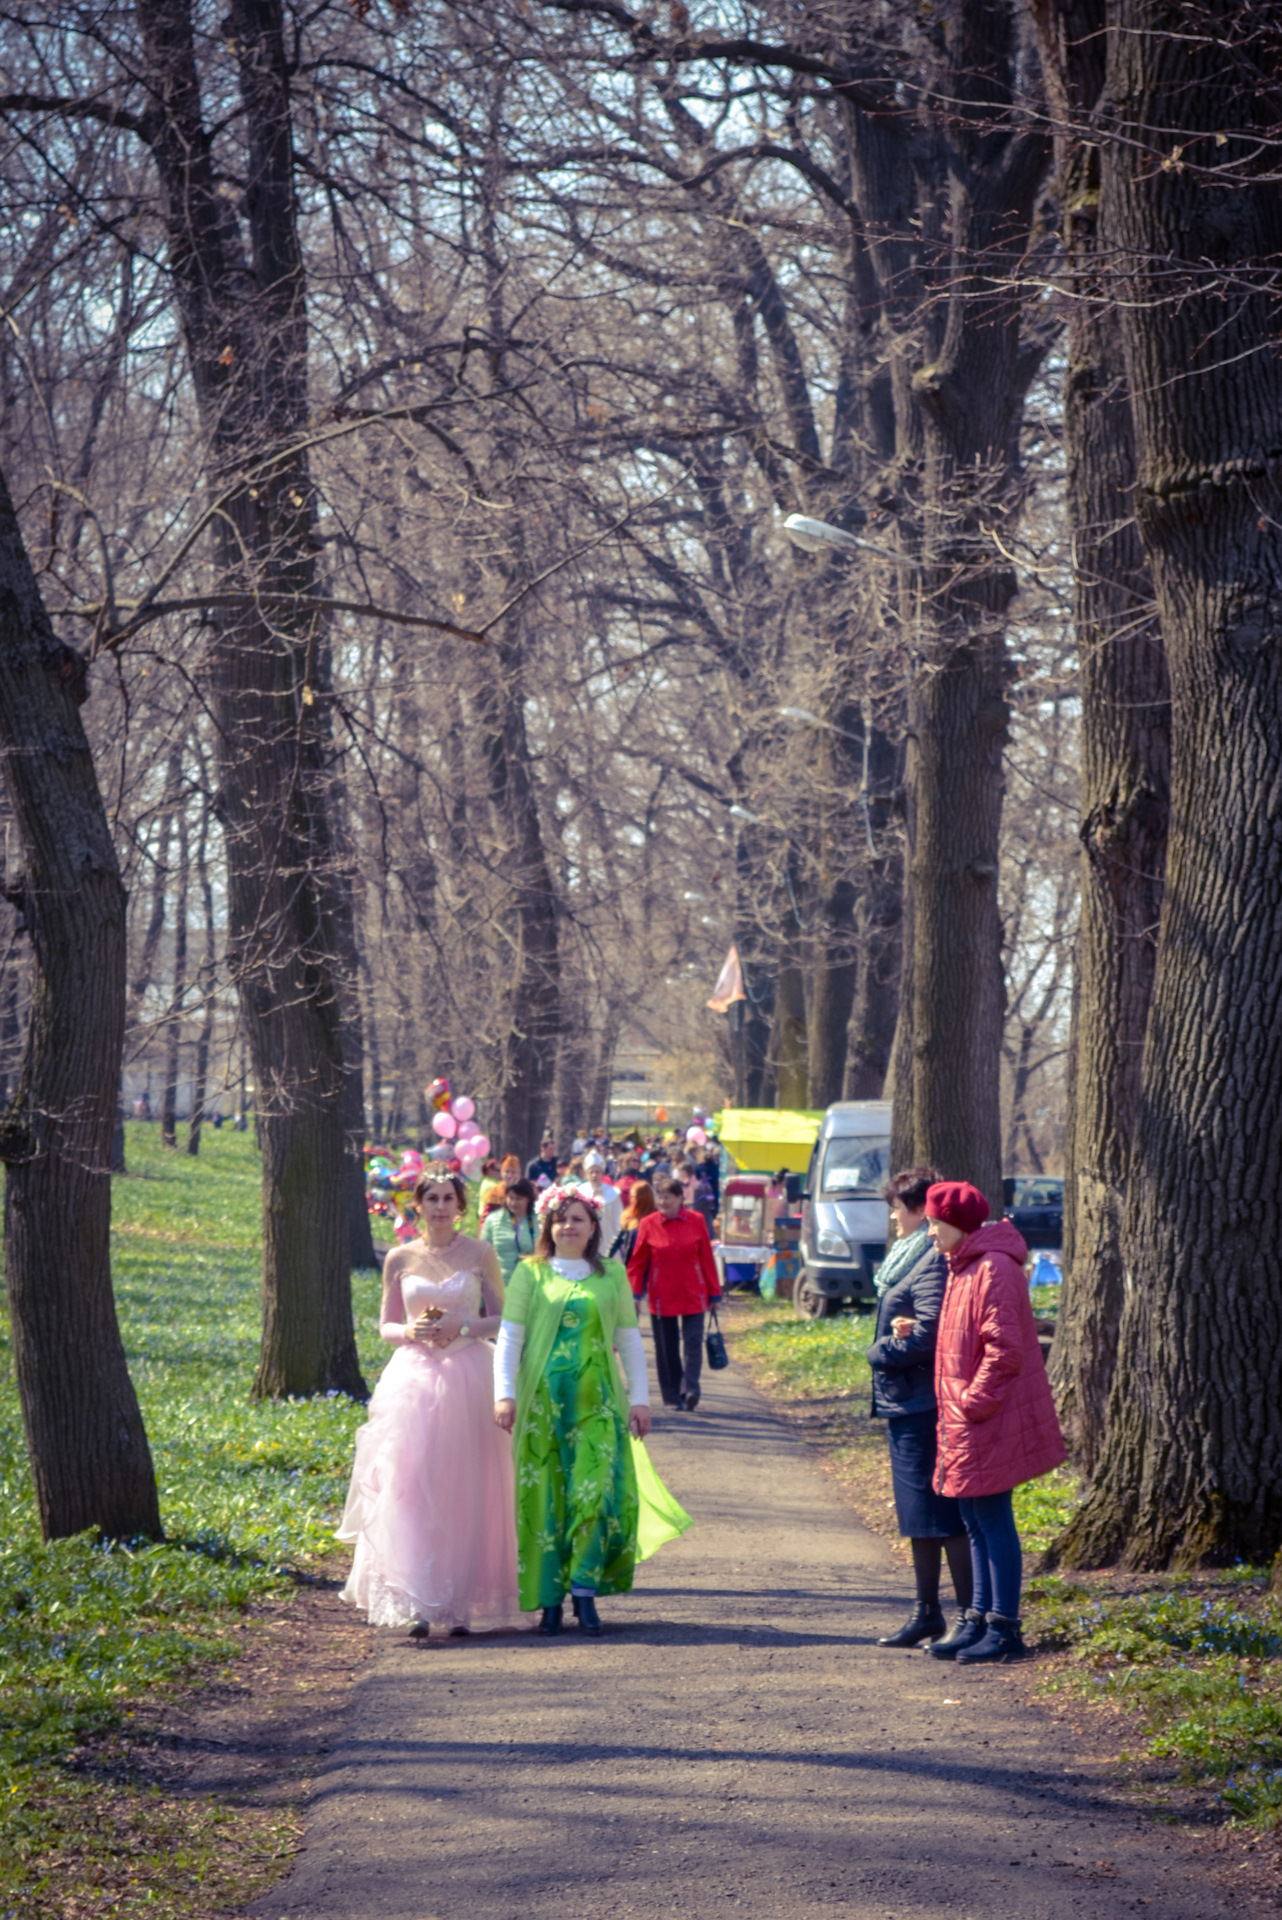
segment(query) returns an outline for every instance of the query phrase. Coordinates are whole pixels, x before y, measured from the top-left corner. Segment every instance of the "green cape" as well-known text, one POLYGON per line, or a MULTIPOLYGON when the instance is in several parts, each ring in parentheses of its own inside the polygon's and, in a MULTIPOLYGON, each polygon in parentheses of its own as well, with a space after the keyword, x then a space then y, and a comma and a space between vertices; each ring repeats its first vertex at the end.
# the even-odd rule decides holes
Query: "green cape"
MULTIPOLYGON (((623 1376, 613 1345, 619 1328, 638 1328, 636 1308, 623 1264, 607 1260, 602 1274, 589 1273, 582 1282, 572 1282, 558 1275, 550 1263, 531 1258, 518 1262, 507 1285, 502 1318, 527 1329, 517 1380, 517 1405, 513 1444, 518 1456, 536 1385, 546 1368, 565 1306, 575 1286, 582 1285, 594 1296, 611 1359, 610 1376, 616 1409, 626 1427, 630 1411, 623 1376)), ((639 1493, 638 1560, 649 1558, 667 1541, 687 1531, 693 1520, 663 1485, 641 1441, 629 1435, 639 1493)))

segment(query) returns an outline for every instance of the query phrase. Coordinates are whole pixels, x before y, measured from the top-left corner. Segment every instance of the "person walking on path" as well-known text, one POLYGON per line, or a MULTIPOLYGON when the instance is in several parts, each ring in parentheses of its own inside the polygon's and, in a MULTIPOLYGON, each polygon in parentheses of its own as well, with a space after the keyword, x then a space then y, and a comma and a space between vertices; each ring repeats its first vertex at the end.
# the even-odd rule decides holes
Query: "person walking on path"
POLYGON ((556 1179, 558 1169, 557 1164, 555 1140, 549 1133, 542 1139, 539 1155, 530 1161, 526 1168, 526 1177, 537 1186, 541 1183, 550 1183, 556 1179))
POLYGON ((599 1595, 631 1591, 635 1565, 691 1525, 689 1517, 662 1485, 640 1443, 651 1426, 644 1351, 624 1267, 600 1258, 600 1208, 589 1186, 549 1188, 539 1201, 540 1235, 534 1254, 517 1266, 508 1290, 494 1361, 494 1422, 515 1435, 517 1548, 521 1605, 542 1608, 541 1634, 559 1634, 567 1590, 583 1633, 596 1637, 602 1630, 595 1602, 599 1595), (627 1378, 627 1401, 614 1362, 616 1349, 627 1378))
POLYGON ((948 1262, 928 1234, 925 1208, 927 1191, 938 1177, 934 1169, 917 1167, 894 1176, 884 1191, 898 1234, 875 1277, 879 1298, 875 1335, 867 1356, 873 1374, 873 1416, 885 1419, 899 1532, 911 1540, 916 1594, 914 1608, 905 1624, 879 1641, 883 1647, 913 1647, 926 1640, 954 1648, 965 1635, 973 1585, 968 1539, 957 1501, 934 1492, 937 1410, 934 1386, 934 1354, 948 1262), (940 1604, 940 1577, 946 1553, 959 1613, 950 1634, 940 1604))
POLYGON ((636 1180, 632 1185, 618 1235, 608 1249, 610 1258, 619 1260, 626 1266, 632 1254, 640 1222, 656 1211, 656 1204, 653 1191, 648 1182, 636 1180))
POLYGON ((350 1491, 336 1537, 356 1545, 351 1572, 340 1598, 365 1611, 372 1626, 411 1626, 421 1636, 437 1623, 455 1633, 523 1625, 517 1594, 516 1538, 512 1520, 514 1477, 510 1442, 492 1424, 492 1349, 487 1343, 499 1330, 504 1291, 494 1248, 457 1230, 467 1199, 463 1181, 456 1176, 429 1168, 414 1185, 419 1237, 390 1251, 384 1264, 380 1335, 396 1348, 369 1403, 369 1421, 358 1431, 350 1491))
POLYGON ((586 1154, 583 1165, 587 1180, 601 1206, 602 1247, 609 1248, 617 1237, 622 1223, 623 1202, 618 1190, 606 1177, 604 1158, 598 1149, 593 1148, 586 1154))
POLYGON ((701 1215, 684 1207, 684 1189, 680 1180, 659 1181, 656 1191, 658 1211, 641 1221, 627 1268, 633 1294, 639 1299, 647 1293, 661 1394, 665 1405, 692 1412, 699 1404, 705 1318, 708 1309, 722 1294, 707 1224, 701 1215))
POLYGON ((481 1229, 481 1240, 495 1249, 504 1285, 508 1282, 518 1262, 533 1252, 537 1237, 534 1209, 537 1196, 532 1182, 523 1178, 512 1178, 505 1189, 502 1204, 487 1215, 481 1229))
POLYGON ((972 1184, 933 1183, 925 1194, 929 1231, 948 1261, 949 1272, 935 1354, 935 1389, 940 1413, 935 1490, 958 1501, 971 1549, 974 1595, 965 1633, 953 1637, 952 1647, 931 1646, 930 1653, 968 1664, 1017 1658, 1023 1651, 1019 1613, 1023 1558, 1012 1508, 1012 1489, 1061 1465, 1067 1456, 1038 1340, 1025 1274, 1026 1244, 1009 1221, 987 1222, 988 1201, 972 1184))

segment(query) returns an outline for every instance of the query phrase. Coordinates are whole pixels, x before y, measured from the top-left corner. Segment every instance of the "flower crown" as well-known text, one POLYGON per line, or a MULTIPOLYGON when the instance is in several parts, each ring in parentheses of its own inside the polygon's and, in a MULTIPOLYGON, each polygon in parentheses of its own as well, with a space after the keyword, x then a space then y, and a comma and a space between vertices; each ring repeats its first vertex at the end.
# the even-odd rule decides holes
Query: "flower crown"
POLYGON ((602 1209, 602 1199, 588 1183, 554 1183, 546 1188, 536 1201, 536 1213, 540 1219, 554 1209, 573 1201, 577 1201, 587 1207, 594 1217, 599 1217, 602 1209))

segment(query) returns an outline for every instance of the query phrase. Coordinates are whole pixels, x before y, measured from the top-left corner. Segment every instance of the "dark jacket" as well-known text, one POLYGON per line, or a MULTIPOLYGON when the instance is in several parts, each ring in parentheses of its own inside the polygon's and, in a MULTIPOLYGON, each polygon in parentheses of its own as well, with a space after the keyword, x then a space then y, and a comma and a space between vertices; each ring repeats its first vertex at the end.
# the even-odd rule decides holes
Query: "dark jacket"
POLYGON ((928 1237, 923 1251, 901 1277, 893 1282, 879 1302, 875 1337, 867 1352, 873 1379, 873 1411, 876 1416, 893 1417, 935 1409, 934 1358, 941 1308, 948 1275, 947 1259, 928 1237), (917 1324, 907 1340, 896 1339, 890 1331, 894 1318, 912 1318, 917 1324))

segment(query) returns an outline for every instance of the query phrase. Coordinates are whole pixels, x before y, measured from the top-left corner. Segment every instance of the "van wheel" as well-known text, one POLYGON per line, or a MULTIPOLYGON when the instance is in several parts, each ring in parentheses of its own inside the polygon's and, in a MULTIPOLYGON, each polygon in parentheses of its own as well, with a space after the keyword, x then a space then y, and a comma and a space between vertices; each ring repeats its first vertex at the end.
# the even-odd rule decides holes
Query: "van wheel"
POLYGON ((804 1319, 814 1319, 834 1316, 840 1312, 841 1304, 840 1299, 831 1299, 812 1285, 803 1273, 798 1279, 794 1292, 794 1308, 798 1317, 804 1319))

